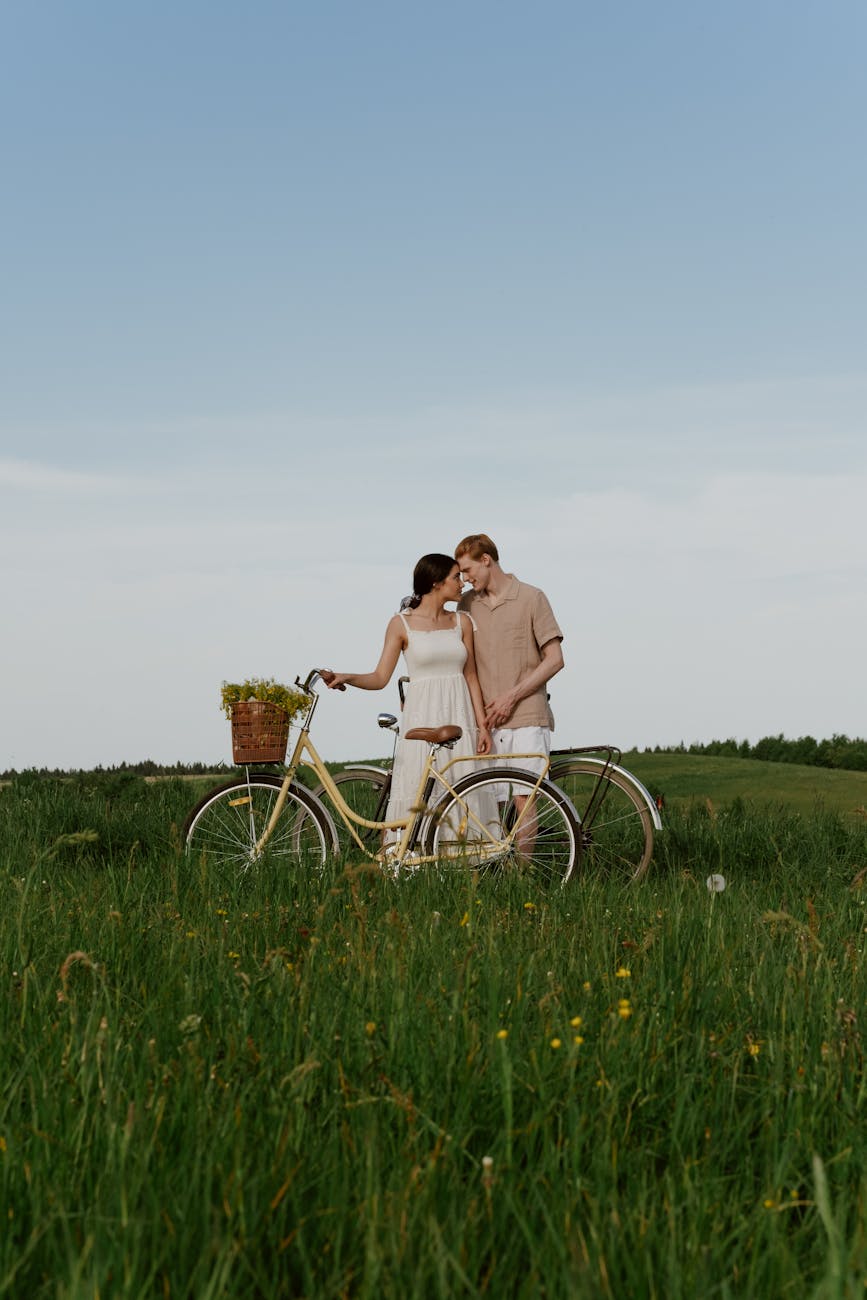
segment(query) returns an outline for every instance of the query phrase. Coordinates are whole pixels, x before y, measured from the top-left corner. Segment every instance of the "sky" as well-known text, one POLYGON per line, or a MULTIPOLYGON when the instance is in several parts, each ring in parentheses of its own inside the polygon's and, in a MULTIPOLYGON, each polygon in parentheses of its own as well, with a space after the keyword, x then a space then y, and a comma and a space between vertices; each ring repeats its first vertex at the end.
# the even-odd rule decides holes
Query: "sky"
MULTIPOLYGON (((231 760, 229 728, 218 706, 222 680, 371 669, 417 558, 479 530, 495 538, 505 568, 546 591, 564 632, 566 668, 551 684, 557 744, 640 746, 773 734, 867 736, 864 676, 867 569, 867 171, 865 164, 867 12, 862 0, 663 0, 602 6, 579 0, 368 1, 224 0, 3 0, 0 4, 0 258, 0 549, 3 585, 1 769, 231 760)), ((396 707, 395 684, 381 692, 325 693, 313 734, 325 759, 371 758, 390 749, 375 714, 396 707)))

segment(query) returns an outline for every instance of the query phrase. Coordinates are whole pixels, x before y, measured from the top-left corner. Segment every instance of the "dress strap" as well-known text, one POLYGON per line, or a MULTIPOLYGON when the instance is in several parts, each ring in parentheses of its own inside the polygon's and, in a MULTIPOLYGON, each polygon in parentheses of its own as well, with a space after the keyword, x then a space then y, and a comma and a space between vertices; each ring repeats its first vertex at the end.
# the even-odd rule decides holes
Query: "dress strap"
POLYGON ((403 624, 404 628, 408 636, 411 630, 402 611, 398 611, 398 616, 403 624))

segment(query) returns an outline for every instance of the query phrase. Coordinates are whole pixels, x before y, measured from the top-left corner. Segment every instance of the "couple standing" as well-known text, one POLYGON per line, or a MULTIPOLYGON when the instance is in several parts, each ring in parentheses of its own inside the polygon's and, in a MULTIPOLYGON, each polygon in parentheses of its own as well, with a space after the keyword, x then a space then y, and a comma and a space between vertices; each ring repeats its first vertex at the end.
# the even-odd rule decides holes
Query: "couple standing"
MULTIPOLYGON (((549 753, 552 722, 545 685, 563 666, 562 635, 545 594, 502 570, 496 544, 486 534, 471 534, 458 543, 453 558, 439 553, 422 556, 415 568, 409 605, 388 622, 382 655, 373 673, 322 673, 323 680, 331 690, 349 685, 375 691, 387 685, 403 652, 410 678, 401 725, 401 737, 413 727, 455 724, 464 732, 450 755, 549 753), (457 601, 457 613, 444 607, 457 601), (462 595, 465 582, 473 588, 462 595)), ((396 752, 387 820, 407 817, 416 795, 427 752, 421 743, 401 739, 396 752)), ((539 770, 540 760, 519 759, 521 768, 539 770)))

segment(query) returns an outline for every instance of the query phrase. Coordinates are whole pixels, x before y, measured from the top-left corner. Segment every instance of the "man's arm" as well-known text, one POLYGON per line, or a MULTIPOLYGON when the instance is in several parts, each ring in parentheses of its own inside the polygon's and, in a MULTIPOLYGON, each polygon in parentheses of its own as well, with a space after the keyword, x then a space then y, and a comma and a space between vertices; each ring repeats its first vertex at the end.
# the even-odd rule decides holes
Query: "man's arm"
POLYGON ((489 728, 506 726, 519 701, 529 696, 546 683, 564 667, 564 661, 560 639, 551 639, 541 647, 541 661, 538 666, 525 676, 510 690, 488 704, 486 712, 486 720, 489 728))

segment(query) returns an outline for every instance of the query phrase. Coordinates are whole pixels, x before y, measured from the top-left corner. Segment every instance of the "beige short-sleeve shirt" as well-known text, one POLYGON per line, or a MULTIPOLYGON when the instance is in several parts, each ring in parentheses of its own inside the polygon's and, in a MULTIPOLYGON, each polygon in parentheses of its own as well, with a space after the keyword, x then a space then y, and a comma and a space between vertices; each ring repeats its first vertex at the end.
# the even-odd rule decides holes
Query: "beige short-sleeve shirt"
MULTIPOLYGON (((486 704, 508 690, 540 664, 542 647, 553 639, 564 639, 546 596, 541 590, 521 582, 510 573, 505 591, 498 598, 490 598, 487 593, 468 592, 462 596, 458 607, 470 614, 475 624, 474 646, 477 670, 483 697, 486 704)), ((537 691, 519 702, 507 723, 507 727, 539 726, 553 728, 553 720, 547 698, 547 687, 544 683, 537 691)))

